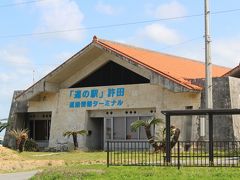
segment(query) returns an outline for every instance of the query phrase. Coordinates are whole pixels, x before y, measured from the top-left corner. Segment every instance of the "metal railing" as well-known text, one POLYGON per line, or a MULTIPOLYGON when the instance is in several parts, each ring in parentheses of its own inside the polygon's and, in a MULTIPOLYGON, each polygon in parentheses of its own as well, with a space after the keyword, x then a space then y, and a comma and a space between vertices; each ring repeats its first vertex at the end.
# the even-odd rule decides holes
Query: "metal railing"
MULTIPOLYGON (((222 166, 224 167, 229 166, 240 167, 240 141, 213 141, 213 154, 209 152, 209 141, 180 141, 171 149, 170 156, 170 161, 167 161, 166 157, 166 153, 162 151, 155 152, 153 147, 146 141, 107 141, 107 166, 117 166, 121 165, 130 166, 176 166, 180 169, 180 166, 203 166, 222 166)), ((163 142, 159 142, 160 145, 163 142)))

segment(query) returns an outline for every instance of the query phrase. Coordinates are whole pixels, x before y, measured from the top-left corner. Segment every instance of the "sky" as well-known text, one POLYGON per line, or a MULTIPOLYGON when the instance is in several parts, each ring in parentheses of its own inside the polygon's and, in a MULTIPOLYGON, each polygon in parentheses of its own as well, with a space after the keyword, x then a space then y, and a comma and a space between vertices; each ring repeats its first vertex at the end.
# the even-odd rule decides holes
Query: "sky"
MULTIPOLYGON (((198 60, 204 62, 204 0, 96 0, 0 0, 0 119, 7 118, 8 116, 13 93, 14 90, 22 90, 27 88, 91 42, 94 35, 100 38, 129 44, 166 53, 198 60)), ((209 0, 211 16, 210 23, 212 63, 232 68, 238 65, 240 60, 240 0, 209 0)))

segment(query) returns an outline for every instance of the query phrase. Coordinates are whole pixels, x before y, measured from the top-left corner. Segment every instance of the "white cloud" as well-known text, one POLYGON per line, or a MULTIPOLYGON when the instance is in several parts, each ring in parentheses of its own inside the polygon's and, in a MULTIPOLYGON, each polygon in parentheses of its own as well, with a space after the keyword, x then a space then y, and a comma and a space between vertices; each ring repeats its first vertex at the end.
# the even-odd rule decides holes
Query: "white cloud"
MULTIPOLYGON (((39 3, 36 5, 38 9, 40 12, 41 18, 41 22, 38 28, 37 27, 37 32, 53 31, 64 30, 80 28, 83 28, 82 22, 84 18, 84 16, 76 2, 72 0, 50 0, 52 1, 47 1, 43 3, 39 3)), ((55 32, 54 37, 64 39, 66 40, 79 42, 80 41, 84 38, 84 34, 83 31, 67 31, 69 32, 56 33, 55 32)))
POLYGON ((6 73, 2 73, 1 71, 0 76, 0 82, 6 82, 11 80, 11 77, 6 73))
POLYGON ((10 46, 12 47, 8 47, 5 49, 0 49, 0 57, 1 61, 0 72, 0 81, 5 83, 1 83, 1 87, 12 85, 17 88, 21 88, 26 87, 26 84, 30 84, 25 81, 26 80, 30 80, 32 76, 33 65, 30 60, 25 49, 21 48, 14 47, 10 46))
POLYGON ((99 12, 103 14, 110 15, 115 15, 119 13, 120 11, 120 9, 118 8, 116 8, 109 4, 104 3, 100 1, 99 0, 95 7, 95 9, 99 12))
POLYGON ((26 52, 26 49, 17 47, 15 46, 10 46, 12 47, 8 47, 5 49, 0 49, 0 58, 2 63, 10 64, 12 66, 17 66, 17 67, 21 66, 25 66, 30 64, 30 60, 25 56, 26 52))
MULTIPOLYGON (((225 37, 227 38, 217 39, 213 39, 211 44, 211 48, 212 62, 214 64, 228 67, 232 68, 238 65, 239 65, 240 59, 240 37, 236 35, 235 34, 235 38, 225 37)), ((204 38, 202 38, 197 41, 191 42, 177 46, 173 46, 168 49, 168 48, 164 49, 164 51, 170 54, 173 54, 193 59, 199 60, 204 62, 205 61, 205 57, 204 52, 205 54, 204 47, 204 38)))
POLYGON ((9 46, 4 48, 0 49, 0 81, 1 85, 0 92, 0 118, 5 118, 8 116, 10 104, 12 99, 13 91, 17 89, 24 89, 28 87, 28 86, 32 84, 32 64, 28 56, 26 49, 20 47, 14 46, 9 46))
POLYGON ((171 2, 164 4, 160 4, 159 6, 155 7, 149 7, 147 11, 148 11, 148 13, 157 18, 169 18, 174 17, 185 16, 187 14, 187 10, 186 9, 183 5, 176 1, 171 1, 171 2))
POLYGON ((219 62, 221 64, 227 66, 233 67, 239 65, 240 59, 240 38, 238 37, 234 38, 230 38, 220 39, 212 42, 212 51, 213 61, 219 62))
POLYGON ((160 24, 155 23, 153 24, 152 24, 145 26, 143 30, 142 29, 138 35, 141 38, 150 40, 158 43, 162 43, 168 45, 179 43, 181 41, 181 37, 177 32, 176 30, 167 27, 167 26, 160 24))

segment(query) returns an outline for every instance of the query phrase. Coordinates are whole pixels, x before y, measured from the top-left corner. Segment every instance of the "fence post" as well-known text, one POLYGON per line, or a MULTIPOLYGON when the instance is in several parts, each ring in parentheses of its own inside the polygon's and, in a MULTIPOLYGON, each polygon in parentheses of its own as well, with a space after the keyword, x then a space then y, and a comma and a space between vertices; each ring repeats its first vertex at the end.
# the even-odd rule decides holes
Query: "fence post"
POLYGON ((170 155, 171 156, 170 138, 170 115, 167 114, 166 117, 166 160, 167 164, 170 163, 171 159, 170 155))
POLYGON ((209 127, 209 166, 213 166, 214 164, 213 144, 213 115, 211 114, 208 115, 209 127))
POLYGON ((109 167, 109 141, 107 141, 107 167, 109 167))
POLYGON ((178 171, 180 168, 180 144, 178 140, 177 145, 177 149, 178 157, 178 161, 177 166, 178 164, 178 171))

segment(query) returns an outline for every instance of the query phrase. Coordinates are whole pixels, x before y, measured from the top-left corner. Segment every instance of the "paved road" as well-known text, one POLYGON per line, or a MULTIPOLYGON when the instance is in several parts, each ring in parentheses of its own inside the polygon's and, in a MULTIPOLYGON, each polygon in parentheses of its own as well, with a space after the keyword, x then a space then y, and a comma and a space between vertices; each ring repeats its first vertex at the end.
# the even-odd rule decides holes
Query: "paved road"
POLYGON ((40 171, 36 170, 35 171, 21 172, 14 173, 0 174, 0 180, 26 180, 30 178, 36 174, 36 173, 40 171))

